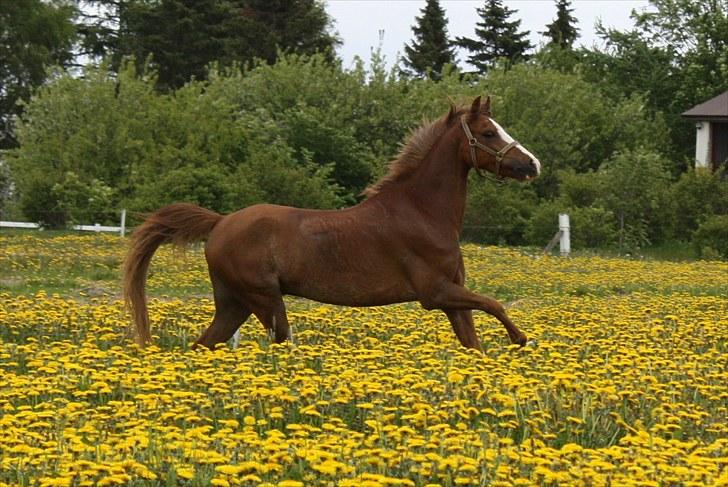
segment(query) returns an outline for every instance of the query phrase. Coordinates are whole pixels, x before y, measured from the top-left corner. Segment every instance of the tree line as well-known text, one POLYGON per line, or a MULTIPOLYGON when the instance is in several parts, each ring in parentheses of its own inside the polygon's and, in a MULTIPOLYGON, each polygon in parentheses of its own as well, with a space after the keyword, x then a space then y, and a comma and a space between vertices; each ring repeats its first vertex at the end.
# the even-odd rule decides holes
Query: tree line
POLYGON ((334 54, 339 41, 323 4, 313 0, 280 1, 230 0, 93 1, 74 3, 23 0, 0 5, 0 26, 3 30, 0 103, 5 149, 0 167, 0 210, 52 225, 113 219, 110 210, 123 207, 143 212, 172 201, 191 201, 224 212, 261 201, 331 209, 356 203, 362 189, 380 175, 403 137, 426 116, 436 117, 446 109, 447 96, 460 100, 487 92, 494 97, 495 117, 544 163, 544 175, 530 185, 472 182, 464 237, 490 243, 543 244, 553 235, 557 212, 570 211, 577 245, 632 248, 676 240, 691 241, 707 255, 727 254, 728 187, 721 175, 692 171, 693 128, 678 117, 682 111, 728 89, 728 35, 725 1, 653 0, 649 11, 633 13, 635 28, 625 33, 599 27, 605 48, 574 47, 579 33, 569 0, 557 0, 557 16, 543 28, 544 45, 532 47, 514 14, 499 0, 483 1, 473 38, 448 38, 445 12, 436 0, 428 0, 415 20, 412 40, 404 46, 405 58, 388 69, 376 51, 367 69, 361 59, 349 69, 334 54), (35 30, 43 30, 46 47, 29 52, 35 30), (459 67, 454 56, 457 48, 469 52, 468 67, 459 67))

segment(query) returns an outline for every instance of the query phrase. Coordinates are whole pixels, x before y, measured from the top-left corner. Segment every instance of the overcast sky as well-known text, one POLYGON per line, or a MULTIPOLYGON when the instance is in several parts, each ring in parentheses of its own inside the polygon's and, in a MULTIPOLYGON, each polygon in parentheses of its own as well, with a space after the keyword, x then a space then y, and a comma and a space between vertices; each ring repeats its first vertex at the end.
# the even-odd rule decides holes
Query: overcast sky
MULTIPOLYGON (((335 27, 344 43, 338 50, 346 67, 350 67, 355 55, 369 61, 371 49, 380 45, 380 31, 382 31, 381 48, 389 65, 401 54, 405 43, 410 43, 413 37, 412 27, 426 0, 327 0, 326 10, 335 21, 335 27)), ((576 0, 571 3, 575 11, 571 14, 577 18, 580 36, 576 44, 591 46, 595 43, 600 44, 594 29, 595 24, 600 18, 604 25, 622 30, 632 27, 630 16, 632 9, 642 10, 648 6, 648 0, 576 0)), ((521 30, 529 30, 532 44, 539 45, 545 41, 539 33, 555 18, 556 9, 554 0, 505 0, 504 4, 517 12, 511 17, 521 19, 521 30)), ((451 39, 459 36, 474 37, 475 23, 480 19, 475 10, 484 4, 484 0, 441 0, 440 4, 445 9, 448 20, 448 31, 451 39)), ((458 57, 461 64, 466 58, 466 52, 460 52, 458 57)))

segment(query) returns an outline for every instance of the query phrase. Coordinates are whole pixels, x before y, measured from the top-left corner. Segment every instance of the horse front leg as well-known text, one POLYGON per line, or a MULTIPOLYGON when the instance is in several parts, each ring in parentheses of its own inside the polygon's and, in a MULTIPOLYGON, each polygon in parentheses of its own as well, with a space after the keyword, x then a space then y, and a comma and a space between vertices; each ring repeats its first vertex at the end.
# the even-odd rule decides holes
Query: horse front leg
MULTIPOLYGON (((449 320, 457 337, 462 345, 467 348, 475 349, 483 353, 482 345, 478 337, 473 320, 472 311, 469 309, 465 310, 443 309, 449 320)), ((459 265, 453 282, 457 285, 463 287, 465 280, 465 269, 462 255, 459 256, 459 265)))
POLYGON ((483 311, 495 317, 505 326, 511 342, 523 346, 528 342, 526 335, 517 328, 507 315, 502 304, 493 298, 476 294, 453 282, 442 281, 434 287, 419 301, 427 309, 469 310, 476 309, 483 311))
POLYGON ((483 349, 475 328, 471 310, 463 310, 443 309, 449 320, 457 337, 462 345, 467 348, 475 349, 483 353, 483 349))

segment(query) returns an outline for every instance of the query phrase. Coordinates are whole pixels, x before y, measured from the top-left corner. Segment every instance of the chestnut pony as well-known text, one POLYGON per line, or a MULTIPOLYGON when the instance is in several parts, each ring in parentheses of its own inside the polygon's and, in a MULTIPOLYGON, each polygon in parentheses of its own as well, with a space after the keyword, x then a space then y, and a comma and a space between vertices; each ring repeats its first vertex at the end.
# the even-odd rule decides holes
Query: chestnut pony
POLYGON ((464 287, 465 272, 459 241, 466 201, 466 187, 469 170, 487 170, 499 177, 529 180, 540 174, 540 162, 491 119, 489 96, 483 103, 478 96, 469 108, 457 109, 452 105, 448 114, 413 131, 397 158, 390 163, 389 173, 364 191, 366 199, 356 206, 341 210, 312 210, 264 204, 252 206, 225 216, 191 204, 175 203, 150 214, 134 233, 124 267, 124 292, 142 347, 151 340, 144 287, 150 261, 157 248, 164 243, 182 245, 207 239, 205 253, 213 289, 216 312, 211 324, 194 344, 210 348, 231 338, 251 313, 256 315, 276 343, 291 337, 283 295, 293 295, 335 305, 373 306, 418 300, 425 309, 443 309, 463 346, 483 351, 472 319, 472 310, 481 310, 497 318, 505 327, 512 343, 524 345, 528 339, 508 317, 502 305, 495 299, 473 293, 464 287))

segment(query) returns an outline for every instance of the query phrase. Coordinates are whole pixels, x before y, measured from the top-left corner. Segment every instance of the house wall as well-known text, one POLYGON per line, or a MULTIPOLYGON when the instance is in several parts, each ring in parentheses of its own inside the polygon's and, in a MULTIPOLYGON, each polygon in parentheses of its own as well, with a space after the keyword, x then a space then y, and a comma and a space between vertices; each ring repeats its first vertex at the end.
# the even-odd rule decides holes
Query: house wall
POLYGON ((696 167, 704 167, 706 168, 710 167, 710 137, 711 131, 710 122, 704 121, 696 123, 696 144, 695 163, 696 167))

